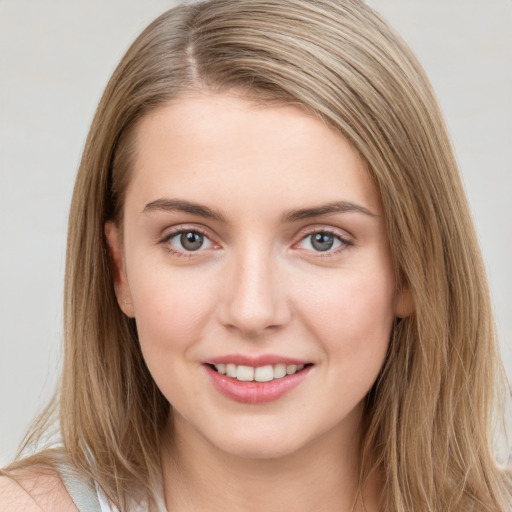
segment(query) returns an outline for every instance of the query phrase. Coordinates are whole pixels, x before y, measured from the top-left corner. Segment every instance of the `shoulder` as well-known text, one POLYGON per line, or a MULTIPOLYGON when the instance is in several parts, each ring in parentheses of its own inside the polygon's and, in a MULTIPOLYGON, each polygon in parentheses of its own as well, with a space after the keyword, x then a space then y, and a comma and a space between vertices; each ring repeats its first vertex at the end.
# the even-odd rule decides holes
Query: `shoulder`
POLYGON ((0 512, 79 512, 64 486, 60 477, 56 471, 48 469, 30 469, 12 471, 8 476, 0 476, 0 512))

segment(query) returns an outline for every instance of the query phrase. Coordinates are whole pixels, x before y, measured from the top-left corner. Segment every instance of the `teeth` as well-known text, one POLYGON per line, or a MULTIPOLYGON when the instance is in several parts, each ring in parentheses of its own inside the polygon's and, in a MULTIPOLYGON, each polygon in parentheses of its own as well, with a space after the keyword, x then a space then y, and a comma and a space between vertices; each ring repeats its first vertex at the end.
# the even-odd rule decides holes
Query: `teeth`
POLYGON ((254 377, 255 369, 252 367, 241 365, 237 367, 236 376, 237 380, 242 381, 253 381, 254 377))
POLYGON ((237 366, 234 364, 227 364, 226 367, 226 373, 228 377, 236 378, 237 376, 237 366))
POLYGON ((286 365, 284 364, 278 364, 274 366, 274 378, 281 378, 286 376, 286 365))
POLYGON ((304 364, 298 365, 287 365, 283 364, 269 365, 258 367, 254 367, 242 365, 237 365, 230 363, 226 364, 215 364, 214 366, 218 373, 234 378, 240 381, 247 382, 253 381, 260 382, 268 382, 273 380, 282 378, 288 375, 292 375, 304 368, 304 364))
POLYGON ((286 368, 286 373, 289 375, 296 373, 297 369, 297 365, 287 365, 286 368))
POLYGON ((274 378, 274 370, 272 366, 271 365, 267 365, 267 366, 258 367, 255 369, 254 376, 254 380, 258 382, 268 382, 273 380, 274 378))

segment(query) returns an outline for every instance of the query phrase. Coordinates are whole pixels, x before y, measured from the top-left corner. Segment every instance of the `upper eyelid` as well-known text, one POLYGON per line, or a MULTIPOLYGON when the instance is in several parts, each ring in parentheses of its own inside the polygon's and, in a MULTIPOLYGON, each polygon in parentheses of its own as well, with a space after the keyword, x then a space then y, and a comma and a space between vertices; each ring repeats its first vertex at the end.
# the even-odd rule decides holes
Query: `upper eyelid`
MULTIPOLYGON (((336 237, 346 244, 354 245, 355 241, 355 237, 350 233, 344 229, 332 226, 321 225, 319 224, 306 226, 300 229, 294 236, 294 240, 292 245, 296 245, 307 237, 317 233, 327 233, 336 237)), ((188 224, 181 224, 165 228, 158 240, 158 243, 168 242, 172 238, 181 233, 189 231, 193 232, 197 232, 206 237, 213 244, 219 246, 218 237, 207 228, 203 226, 192 223, 188 224)))
POLYGON ((352 248, 356 245, 354 237, 346 231, 340 228, 329 227, 325 226, 318 226, 314 227, 310 226, 299 232, 297 239, 292 245, 292 248, 305 251, 307 253, 312 253, 315 258, 326 258, 335 257, 347 249, 352 248), (340 241, 341 246, 331 250, 323 251, 316 251, 298 248, 298 245, 306 239, 317 233, 325 233, 335 237, 340 241))
POLYGON ((308 226, 301 229, 296 236, 299 240, 299 241, 306 237, 316 233, 327 233, 338 237, 343 240, 347 240, 354 241, 355 237, 351 233, 344 229, 331 226, 319 225, 312 226, 308 226))
POLYGON ((301 237, 298 241, 293 244, 297 245, 301 243, 301 242, 315 234, 320 233, 327 234, 333 236, 333 237, 338 239, 341 243, 342 244, 346 246, 350 246, 354 245, 353 241, 347 237, 342 236, 332 232, 326 231, 314 231, 312 232, 307 234, 301 237))
POLYGON ((178 234, 185 232, 195 232, 199 233, 207 238, 212 242, 215 237, 211 234, 209 230, 196 225, 191 224, 189 225, 182 225, 174 226, 167 228, 163 230, 161 236, 159 237, 159 241, 164 241, 168 240, 172 238, 178 234))
POLYGON ((168 252, 178 256, 190 258, 199 257, 207 250, 212 248, 218 248, 218 244, 214 241, 213 237, 208 234, 204 230, 197 226, 193 227, 188 226, 178 225, 165 230, 161 237, 157 241, 157 245, 164 247, 168 252), (200 234, 210 242, 211 246, 206 248, 195 251, 189 251, 185 249, 181 249, 170 242, 174 237, 187 232, 195 232, 200 234))

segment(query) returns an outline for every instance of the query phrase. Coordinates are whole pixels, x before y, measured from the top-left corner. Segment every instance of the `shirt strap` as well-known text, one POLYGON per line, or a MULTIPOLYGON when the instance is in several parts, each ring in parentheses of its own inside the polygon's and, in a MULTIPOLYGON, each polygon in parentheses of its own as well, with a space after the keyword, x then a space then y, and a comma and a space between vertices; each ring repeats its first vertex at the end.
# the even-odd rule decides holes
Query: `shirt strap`
POLYGON ((93 482, 86 479, 70 466, 63 464, 59 466, 59 473, 66 489, 80 512, 101 512, 102 510, 93 482))

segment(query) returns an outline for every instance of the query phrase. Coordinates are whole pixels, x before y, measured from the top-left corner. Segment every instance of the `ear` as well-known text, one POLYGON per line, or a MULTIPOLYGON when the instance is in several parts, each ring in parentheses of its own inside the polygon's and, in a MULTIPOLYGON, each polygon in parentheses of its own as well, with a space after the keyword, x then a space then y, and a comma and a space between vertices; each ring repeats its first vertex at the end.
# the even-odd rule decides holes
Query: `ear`
POLYGON ((130 318, 134 318, 134 311, 131 294, 124 265, 122 244, 121 243, 121 238, 118 227, 111 220, 105 224, 105 234, 107 243, 109 250, 111 268, 114 278, 114 288, 119 306, 124 313, 130 318))
POLYGON ((395 301, 395 316, 398 318, 405 318, 413 314, 414 310, 414 303, 410 289, 407 284, 405 284, 397 291, 395 301))

